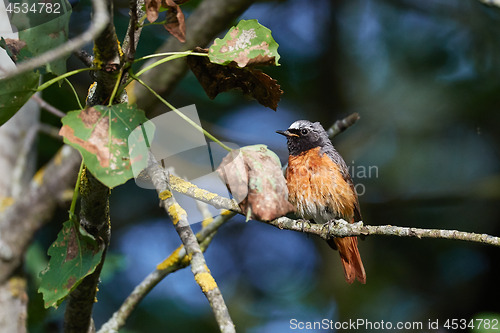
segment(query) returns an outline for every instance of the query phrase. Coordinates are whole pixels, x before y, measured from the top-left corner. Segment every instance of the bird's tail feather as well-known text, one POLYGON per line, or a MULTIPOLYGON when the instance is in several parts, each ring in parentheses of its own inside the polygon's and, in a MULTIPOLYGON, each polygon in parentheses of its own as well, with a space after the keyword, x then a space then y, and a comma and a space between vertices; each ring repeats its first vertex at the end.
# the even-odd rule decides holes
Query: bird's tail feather
POLYGON ((327 242, 333 248, 338 250, 340 255, 342 264, 344 271, 346 281, 351 284, 356 279, 365 285, 366 281, 366 275, 362 261, 358 250, 358 246, 357 237, 347 237, 343 238, 335 238, 327 242))

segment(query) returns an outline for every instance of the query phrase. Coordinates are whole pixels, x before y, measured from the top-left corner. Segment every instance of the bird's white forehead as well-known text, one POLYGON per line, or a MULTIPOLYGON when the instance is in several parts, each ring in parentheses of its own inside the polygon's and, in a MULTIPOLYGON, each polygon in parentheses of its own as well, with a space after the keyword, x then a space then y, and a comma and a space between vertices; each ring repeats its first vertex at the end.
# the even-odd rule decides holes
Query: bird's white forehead
POLYGON ((307 123, 306 122, 302 120, 297 120, 299 121, 296 121, 290 125, 289 129, 299 129, 305 127, 306 124, 307 126, 307 123))

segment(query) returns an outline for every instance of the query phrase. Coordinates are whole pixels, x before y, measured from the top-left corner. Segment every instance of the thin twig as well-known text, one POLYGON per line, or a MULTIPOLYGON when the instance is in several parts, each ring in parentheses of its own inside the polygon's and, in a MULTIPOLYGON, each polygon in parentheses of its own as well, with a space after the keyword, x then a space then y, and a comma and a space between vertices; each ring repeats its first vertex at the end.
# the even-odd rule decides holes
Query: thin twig
POLYGON ((170 217, 178 234, 186 250, 187 255, 191 257, 191 267, 195 280, 198 284, 207 298, 213 311, 221 332, 228 333, 235 332, 234 325, 230 317, 229 312, 219 289, 206 264, 203 253, 187 219, 187 214, 176 201, 172 194, 170 186, 168 182, 168 176, 163 168, 155 161, 153 156, 150 153, 147 171, 159 195, 162 205, 170 217))
POLYGON ((348 116, 340 120, 337 120, 327 131, 327 133, 330 139, 331 139, 344 131, 348 128, 355 124, 360 118, 359 114, 357 113, 353 113, 348 116))
POLYGON ((500 0, 478 0, 484 4, 492 6, 500 7, 500 0))
POLYGON ((78 51, 74 51, 73 53, 76 57, 80 59, 80 61, 88 67, 92 67, 93 65, 94 58, 93 55, 90 54, 84 50, 80 50, 78 51))
MULTIPOLYGON (((126 299, 120 307, 106 323, 101 328, 97 333, 107 333, 116 332, 124 326, 126 321, 133 311, 146 295, 161 281, 169 274, 188 266, 190 261, 183 244, 173 252, 152 272, 138 285, 134 289, 130 295, 126 299)), ((219 228, 237 213, 225 211, 210 223, 205 225, 196 235, 198 241, 203 252, 207 249, 211 241, 219 228)))
POLYGON ((71 40, 68 41, 56 48, 48 51, 40 55, 25 62, 18 64, 15 69, 5 71, 4 79, 12 77, 21 73, 35 69, 43 65, 65 56, 78 49, 82 48, 83 46, 91 41, 104 30, 107 25, 110 18, 106 10, 105 0, 92 0, 93 8, 93 13, 90 25, 88 29, 80 35, 71 40))
POLYGON ((325 225, 313 224, 305 220, 295 220, 284 217, 266 223, 282 229, 303 232, 316 235, 326 240, 336 237, 379 235, 404 237, 431 238, 468 241, 491 245, 500 247, 500 237, 488 235, 454 230, 436 229, 427 229, 386 225, 376 226, 364 225, 363 222, 349 223, 342 219, 336 220, 331 223, 325 225))
POLYGON ((41 98, 36 94, 31 97, 39 106, 47 111, 52 114, 60 118, 64 117, 66 114, 60 110, 50 104, 41 98))
POLYGON ((50 125, 39 123, 31 127, 27 132, 22 146, 20 151, 18 152, 18 156, 16 162, 12 175, 13 178, 12 195, 14 198, 18 198, 23 192, 23 187, 21 179, 23 178, 26 170, 26 166, 30 155, 30 151, 33 147, 35 140, 39 131, 59 140, 62 140, 62 138, 59 134, 59 129, 50 125))

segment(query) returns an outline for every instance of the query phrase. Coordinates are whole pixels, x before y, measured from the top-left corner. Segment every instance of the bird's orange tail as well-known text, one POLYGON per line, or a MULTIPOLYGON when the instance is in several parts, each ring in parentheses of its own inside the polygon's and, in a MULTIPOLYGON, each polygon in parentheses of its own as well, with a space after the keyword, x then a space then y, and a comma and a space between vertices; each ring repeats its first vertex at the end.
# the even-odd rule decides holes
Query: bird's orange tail
POLYGON ((357 237, 347 237, 343 238, 333 238, 333 244, 329 242, 330 246, 334 245, 339 252, 344 271, 346 281, 351 284, 356 279, 365 285, 366 281, 366 274, 364 268, 358 249, 358 244, 357 237))

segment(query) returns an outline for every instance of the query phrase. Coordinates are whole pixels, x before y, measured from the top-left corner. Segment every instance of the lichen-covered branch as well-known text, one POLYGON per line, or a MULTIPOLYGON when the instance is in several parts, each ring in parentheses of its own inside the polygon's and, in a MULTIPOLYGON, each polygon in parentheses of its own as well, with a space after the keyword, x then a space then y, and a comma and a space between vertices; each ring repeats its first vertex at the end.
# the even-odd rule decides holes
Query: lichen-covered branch
POLYGON ((64 331, 68 333, 71 332, 86 332, 92 328, 92 310, 96 297, 100 274, 102 269, 110 236, 109 198, 110 190, 85 169, 82 173, 80 185, 81 207, 79 216, 80 224, 90 233, 94 236, 96 240, 104 246, 104 250, 101 261, 93 273, 83 279, 76 289, 69 294, 66 307, 64 323, 64 331))
POLYGON ((491 236, 491 235, 459 231, 455 230, 435 229, 427 229, 386 225, 377 226, 365 225, 361 222, 351 224, 341 219, 325 225, 314 224, 304 220, 295 220, 284 217, 282 217, 273 221, 265 222, 278 228, 308 233, 316 235, 326 240, 335 237, 362 236, 379 235, 405 237, 430 238, 458 240, 481 243, 496 246, 500 246, 500 237, 491 236))
POLYGON ((162 205, 170 217, 178 234, 181 239, 187 254, 191 259, 191 267, 195 280, 198 284, 207 298, 213 311, 221 332, 235 332, 234 325, 230 317, 229 312, 219 289, 206 264, 203 253, 187 219, 187 214, 183 208, 178 204, 172 194, 166 171, 155 161, 153 156, 150 153, 147 172, 159 195, 162 205))
POLYGON ((216 208, 221 209, 225 209, 240 213, 241 211, 236 201, 228 198, 223 197, 208 191, 197 186, 183 179, 173 175, 170 175, 169 181, 170 185, 173 190, 191 197, 197 200, 208 204, 216 208))
MULTIPOLYGON (((96 296, 99 279, 110 237, 110 227, 109 204, 110 189, 103 184, 84 167, 80 184, 80 198, 81 206, 79 216, 79 222, 104 248, 101 261, 93 273, 84 278, 80 284, 69 294, 67 302, 64 320, 64 329, 65 333, 94 331, 92 316, 92 311, 96 296)), ((102 31, 94 40, 94 64, 98 69, 95 73, 96 84, 87 97, 87 106, 108 104, 116 84, 122 73, 122 55, 115 29, 113 22, 113 0, 105 0, 105 8, 101 9, 111 18, 102 31)), ((95 11, 92 15, 98 15, 95 11)))
MULTIPOLYGON (((263 222, 279 228, 284 229, 303 232, 317 235, 325 239, 336 237, 358 236, 379 235, 426 238, 432 238, 451 239, 482 243, 496 246, 500 246, 500 238, 484 234, 479 234, 459 231, 455 230, 433 229, 424 229, 409 227, 404 227, 387 225, 383 226, 376 226, 364 225, 359 223, 343 225, 342 220, 337 220, 335 224, 330 225, 329 229, 322 225, 315 224, 302 220, 295 220, 284 217, 282 217, 272 221, 263 222)), ((235 201, 204 190, 200 189, 195 185, 178 177, 175 181, 176 187, 172 186, 173 189, 193 198, 207 203, 216 202, 218 208, 224 208, 241 214, 241 212, 235 201), (212 200, 205 200, 208 196, 212 200)))
MULTIPOLYGON (((108 333, 115 332, 124 326, 126 321, 133 311, 146 295, 162 280, 171 273, 186 267, 190 264, 189 257, 183 245, 181 245, 173 252, 152 272, 138 285, 134 289, 130 295, 126 299, 120 307, 106 323, 101 328, 97 333, 108 333)), ((196 235, 197 240, 203 253, 207 249, 218 229, 221 226, 236 214, 227 210, 204 226, 196 235)))
POLYGON ((129 0, 129 12, 130 18, 128 27, 127 32, 123 44, 122 49, 124 54, 126 55, 127 61, 133 61, 135 57, 136 50, 142 30, 142 26, 139 25, 139 18, 145 15, 143 8, 144 4, 144 0, 129 0))

